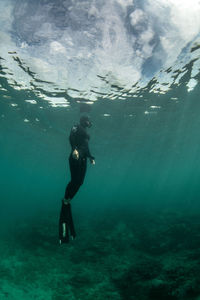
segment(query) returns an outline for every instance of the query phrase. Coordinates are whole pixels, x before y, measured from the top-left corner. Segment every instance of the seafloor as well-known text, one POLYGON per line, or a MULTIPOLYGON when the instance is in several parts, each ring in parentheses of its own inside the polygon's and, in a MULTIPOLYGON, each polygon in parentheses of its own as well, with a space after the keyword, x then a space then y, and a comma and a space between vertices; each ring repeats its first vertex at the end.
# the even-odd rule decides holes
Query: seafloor
POLYGON ((165 211, 150 213, 130 213, 124 212, 112 214, 107 213, 104 217, 86 219, 82 216, 75 215, 78 238, 66 245, 59 246, 57 242, 57 220, 54 213, 50 213, 49 216, 30 218, 26 220, 17 221, 9 227, 1 228, 0 260, 0 300, 27 300, 31 299, 44 300, 95 300, 101 300, 106 299, 121 300, 169 300, 200 299, 200 218, 199 214, 188 215, 180 213, 165 211))

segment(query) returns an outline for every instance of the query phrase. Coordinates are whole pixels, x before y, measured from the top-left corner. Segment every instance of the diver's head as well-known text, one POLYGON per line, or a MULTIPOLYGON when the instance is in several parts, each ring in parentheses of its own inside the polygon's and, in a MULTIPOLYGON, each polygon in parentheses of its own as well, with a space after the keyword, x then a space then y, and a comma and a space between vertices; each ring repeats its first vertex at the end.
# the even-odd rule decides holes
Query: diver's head
POLYGON ((92 122, 90 120, 88 116, 82 116, 80 119, 80 125, 85 128, 88 127, 89 129, 92 125, 92 122))

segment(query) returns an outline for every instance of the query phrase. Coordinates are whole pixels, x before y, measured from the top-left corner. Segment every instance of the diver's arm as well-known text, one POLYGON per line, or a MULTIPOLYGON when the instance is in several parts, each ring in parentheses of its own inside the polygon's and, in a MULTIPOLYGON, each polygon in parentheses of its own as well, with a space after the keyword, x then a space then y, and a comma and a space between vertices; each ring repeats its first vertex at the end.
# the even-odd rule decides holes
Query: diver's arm
POLYGON ((95 164, 95 160, 94 156, 91 155, 89 148, 89 141, 90 137, 88 133, 87 134, 86 129, 81 126, 78 128, 80 128, 80 132, 83 138, 83 142, 84 152, 86 156, 87 157, 88 157, 91 163, 92 164, 94 165, 95 164))
POLYGON ((88 140, 86 140, 86 155, 89 159, 92 165, 93 164, 94 165, 95 164, 95 160, 94 156, 92 156, 89 149, 88 140))
POLYGON ((94 165, 95 165, 95 160, 94 159, 90 159, 91 164, 94 165))

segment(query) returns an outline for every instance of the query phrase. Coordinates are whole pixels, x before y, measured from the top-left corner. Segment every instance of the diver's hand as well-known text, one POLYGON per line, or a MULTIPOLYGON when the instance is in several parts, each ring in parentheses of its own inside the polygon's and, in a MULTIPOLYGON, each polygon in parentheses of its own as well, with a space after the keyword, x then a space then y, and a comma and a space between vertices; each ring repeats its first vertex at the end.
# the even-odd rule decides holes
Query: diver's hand
POLYGON ((93 165, 95 165, 95 160, 90 158, 90 163, 93 165))
POLYGON ((79 159, 79 153, 76 148, 72 153, 72 157, 77 160, 79 159))

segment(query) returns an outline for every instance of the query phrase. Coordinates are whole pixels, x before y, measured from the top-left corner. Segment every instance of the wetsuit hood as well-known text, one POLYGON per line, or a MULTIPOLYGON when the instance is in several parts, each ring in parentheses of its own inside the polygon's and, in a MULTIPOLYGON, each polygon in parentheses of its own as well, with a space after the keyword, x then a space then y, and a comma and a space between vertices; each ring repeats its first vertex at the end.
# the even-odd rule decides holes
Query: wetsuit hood
POLYGON ((85 128, 88 127, 89 129, 92 125, 92 122, 90 120, 88 116, 82 116, 80 119, 80 125, 85 128))

